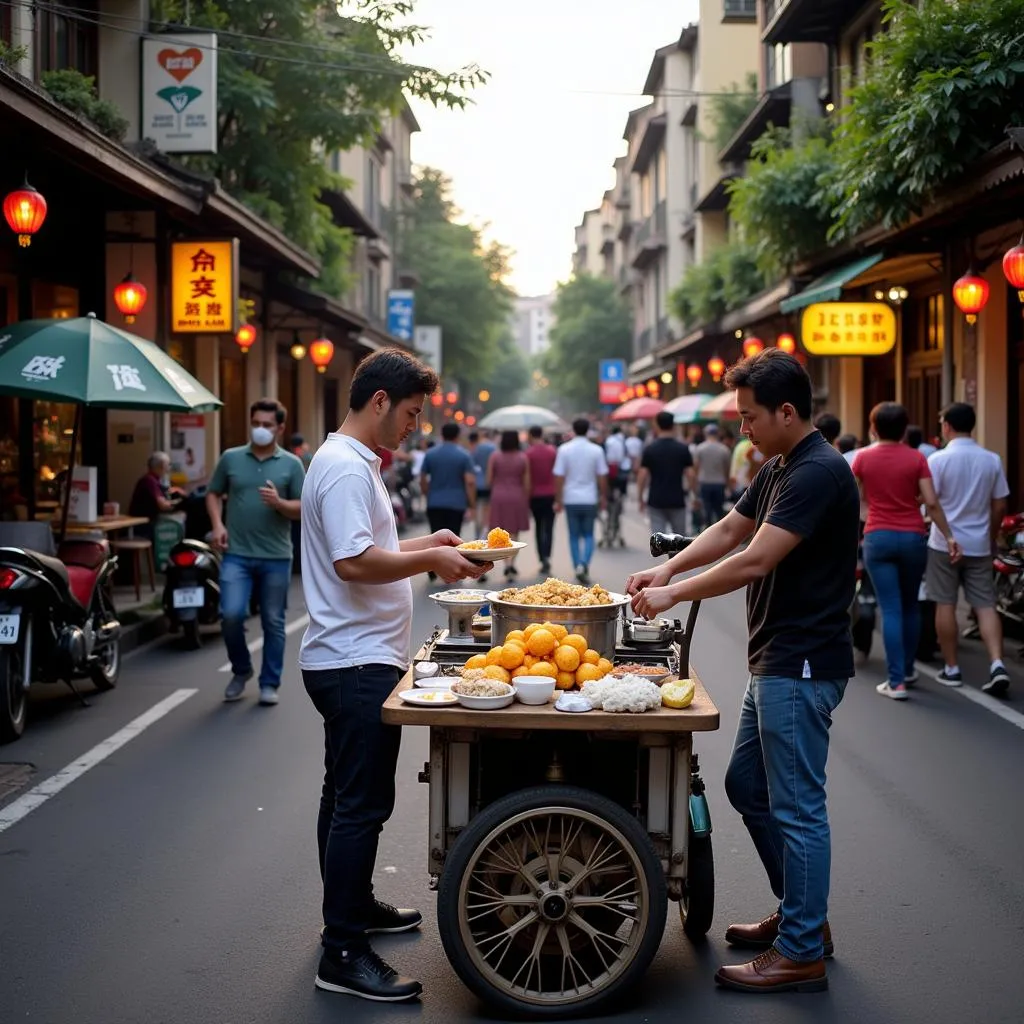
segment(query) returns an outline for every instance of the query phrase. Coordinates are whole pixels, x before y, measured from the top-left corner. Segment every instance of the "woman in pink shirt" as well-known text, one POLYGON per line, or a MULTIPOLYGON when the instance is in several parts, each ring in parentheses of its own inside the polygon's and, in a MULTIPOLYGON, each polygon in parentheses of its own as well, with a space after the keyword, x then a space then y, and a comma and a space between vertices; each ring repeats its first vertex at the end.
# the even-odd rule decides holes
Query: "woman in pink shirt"
POLYGON ((555 516, 554 510, 555 488, 553 471, 557 453, 555 446, 545 442, 542 427, 535 425, 530 428, 526 456, 529 462, 531 480, 530 509, 534 519, 537 548, 540 564, 540 574, 547 575, 550 571, 550 564, 555 516))
POLYGON ((938 502, 925 456, 902 442, 909 420, 905 408, 897 402, 883 402, 873 408, 870 415, 871 434, 876 443, 859 451, 851 465, 868 509, 864 532, 864 560, 881 609, 888 678, 875 688, 880 694, 900 701, 907 698, 907 685, 917 681, 914 660, 920 633, 919 591, 927 560, 927 528, 921 512, 922 503, 948 542, 950 558, 955 561, 960 551, 938 502))

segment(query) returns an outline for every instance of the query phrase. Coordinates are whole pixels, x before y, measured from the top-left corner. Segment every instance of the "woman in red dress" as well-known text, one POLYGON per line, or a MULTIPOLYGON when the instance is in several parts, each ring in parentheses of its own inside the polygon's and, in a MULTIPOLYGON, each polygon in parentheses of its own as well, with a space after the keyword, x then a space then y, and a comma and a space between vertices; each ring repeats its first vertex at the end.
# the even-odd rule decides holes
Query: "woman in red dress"
MULTIPOLYGON (((521 449, 518 432, 510 430, 502 433, 499 450, 492 455, 488 463, 486 474, 487 484, 491 492, 489 516, 489 525, 491 529, 498 527, 505 529, 513 540, 517 540, 520 532, 530 530, 529 496, 531 486, 529 463, 525 454, 521 449)), ((505 577, 510 578, 518 574, 512 560, 506 562, 505 577)))

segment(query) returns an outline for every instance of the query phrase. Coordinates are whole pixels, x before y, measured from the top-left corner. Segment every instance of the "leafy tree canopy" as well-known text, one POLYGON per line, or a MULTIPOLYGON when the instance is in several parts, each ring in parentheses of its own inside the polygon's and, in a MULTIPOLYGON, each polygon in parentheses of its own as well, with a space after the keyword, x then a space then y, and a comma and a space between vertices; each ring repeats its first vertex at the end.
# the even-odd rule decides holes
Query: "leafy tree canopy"
POLYGON ((397 53, 425 37, 425 29, 407 22, 415 9, 413 0, 280 0, 269 7, 246 0, 159 0, 154 6, 153 19, 173 30, 189 16, 191 29, 203 27, 218 31, 219 152, 214 156, 188 158, 190 165, 217 175, 226 189, 303 246, 320 256, 324 264, 323 289, 340 296, 346 284, 344 273, 351 247, 349 233, 332 225, 330 211, 319 201, 323 190, 343 184, 324 165, 323 154, 371 141, 387 116, 398 110, 404 93, 455 109, 466 106, 470 90, 486 78, 474 65, 449 74, 403 62, 397 53))
POLYGON ((621 298, 616 284, 609 279, 583 274, 559 285, 552 311, 555 323, 550 332, 550 348, 542 355, 541 366, 548 380, 551 395, 562 399, 565 406, 577 409, 595 409, 598 404, 599 360, 604 359, 630 359, 632 352, 633 322, 631 312, 621 298))
POLYGON ((717 152, 721 152, 732 139, 757 104, 759 97, 758 79, 755 73, 748 71, 743 88, 733 81, 728 90, 711 97, 711 118, 714 128, 713 139, 717 152))
MULTIPOLYGON (((398 266, 415 273, 420 282, 416 286, 416 318, 419 323, 441 326, 444 378, 457 380, 466 395, 486 386, 494 395, 499 366, 508 372, 515 361, 507 340, 513 295, 504 282, 508 272, 508 252, 496 242, 485 246, 478 228, 456 221, 459 213, 450 198, 451 181, 439 170, 424 168, 417 177, 411 208, 403 218, 398 243, 398 266)), ((516 369, 514 381, 529 375, 516 369)))
POLYGON ((703 262, 689 266, 678 285, 667 297, 671 312, 685 325, 691 327, 716 321, 754 296, 766 286, 766 280, 759 268, 755 251, 743 243, 731 242, 718 248, 703 262))

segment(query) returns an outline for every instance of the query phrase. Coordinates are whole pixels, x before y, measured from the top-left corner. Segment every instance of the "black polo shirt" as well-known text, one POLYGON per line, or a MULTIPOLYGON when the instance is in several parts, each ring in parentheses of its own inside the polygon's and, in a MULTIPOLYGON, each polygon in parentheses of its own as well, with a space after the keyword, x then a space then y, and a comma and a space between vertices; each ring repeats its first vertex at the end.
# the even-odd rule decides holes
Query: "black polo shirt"
POLYGON ((670 437, 660 437, 649 444, 642 453, 641 466, 649 470, 650 478, 647 505, 654 509, 677 509, 685 506, 684 471, 694 465, 688 445, 670 437))
POLYGON ((785 459, 779 456, 765 463, 736 506, 736 511, 760 526, 765 522, 800 536, 802 540, 768 575, 749 584, 747 595, 749 668, 752 674, 821 679, 849 679, 854 673, 849 611, 854 595, 857 556, 860 500, 856 482, 845 459, 816 431, 801 441, 785 459))

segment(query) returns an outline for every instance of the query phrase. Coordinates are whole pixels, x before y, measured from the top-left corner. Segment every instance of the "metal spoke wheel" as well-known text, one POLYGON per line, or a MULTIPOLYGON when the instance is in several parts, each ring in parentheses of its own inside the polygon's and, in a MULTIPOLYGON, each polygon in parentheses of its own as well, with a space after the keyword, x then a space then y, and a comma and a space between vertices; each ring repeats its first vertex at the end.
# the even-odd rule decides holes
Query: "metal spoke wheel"
POLYGON ((447 955, 462 980, 483 1002, 508 1013, 555 1019, 589 1012, 638 983, 649 965, 663 935, 667 911, 667 892, 663 869, 647 834, 634 817, 610 800, 587 790, 562 785, 520 791, 494 803, 474 818, 458 838, 445 865, 438 896, 439 931, 447 955))

